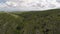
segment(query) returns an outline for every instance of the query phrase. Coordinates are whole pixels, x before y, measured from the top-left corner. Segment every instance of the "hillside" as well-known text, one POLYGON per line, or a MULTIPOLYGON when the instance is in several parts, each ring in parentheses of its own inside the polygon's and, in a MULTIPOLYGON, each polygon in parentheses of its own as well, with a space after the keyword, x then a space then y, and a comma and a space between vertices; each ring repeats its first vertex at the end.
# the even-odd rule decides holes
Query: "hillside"
POLYGON ((0 13, 0 34, 60 34, 60 10, 58 9, 54 9, 56 10, 52 10, 42 11, 34 11, 26 12, 18 13, 20 12, 13 13, 15 12, 11 13, 9 12, 7 13, 8 12, 2 13, 0 13))
MULTIPOLYGON (((22 19, 21 19, 22 17, 20 18, 20 17, 17 17, 13 15, 8 13, 0 13, 0 34, 14 34, 15 31, 17 26, 18 27, 20 24, 22 19), (21 19, 21 20, 20 20, 21 19)), ((21 26, 22 26, 22 23, 21 26)))

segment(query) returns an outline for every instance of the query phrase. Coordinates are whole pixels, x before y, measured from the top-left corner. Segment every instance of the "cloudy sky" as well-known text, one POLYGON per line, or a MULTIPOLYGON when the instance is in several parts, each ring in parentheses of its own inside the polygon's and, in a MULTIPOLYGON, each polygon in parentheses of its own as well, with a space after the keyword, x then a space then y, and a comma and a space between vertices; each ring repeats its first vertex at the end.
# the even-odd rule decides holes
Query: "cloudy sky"
POLYGON ((17 11, 30 10, 44 10, 49 9, 60 8, 60 0, 0 0, 0 10, 8 11, 13 10, 13 11, 17 11))

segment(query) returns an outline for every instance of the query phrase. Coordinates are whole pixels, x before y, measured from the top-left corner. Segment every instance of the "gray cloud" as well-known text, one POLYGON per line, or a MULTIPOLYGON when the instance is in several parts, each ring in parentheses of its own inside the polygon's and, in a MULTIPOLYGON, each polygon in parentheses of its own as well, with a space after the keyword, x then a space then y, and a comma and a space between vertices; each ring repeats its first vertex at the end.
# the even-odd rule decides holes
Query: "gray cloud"
POLYGON ((3 0, 2 2, 1 0, 0 7, 0 11, 1 9, 4 10, 41 10, 54 8, 60 8, 60 4, 59 1, 53 0, 3 0))

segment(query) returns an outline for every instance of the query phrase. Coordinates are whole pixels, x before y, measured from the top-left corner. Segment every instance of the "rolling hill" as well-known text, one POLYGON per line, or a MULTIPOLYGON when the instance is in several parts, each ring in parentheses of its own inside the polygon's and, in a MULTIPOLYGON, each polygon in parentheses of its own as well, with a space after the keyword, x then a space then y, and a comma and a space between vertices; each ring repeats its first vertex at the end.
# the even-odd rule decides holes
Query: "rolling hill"
POLYGON ((40 11, 36 11, 22 12, 23 13, 19 12, 0 12, 0 34, 60 34, 60 10, 58 9, 54 9, 52 10, 40 11))

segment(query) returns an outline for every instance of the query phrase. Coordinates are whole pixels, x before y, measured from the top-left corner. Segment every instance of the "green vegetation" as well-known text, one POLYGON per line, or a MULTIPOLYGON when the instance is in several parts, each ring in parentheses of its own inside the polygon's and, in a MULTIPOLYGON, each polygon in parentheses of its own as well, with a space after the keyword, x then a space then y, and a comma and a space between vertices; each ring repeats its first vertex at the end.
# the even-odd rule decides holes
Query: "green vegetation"
POLYGON ((7 12, 9 13, 5 12, 0 12, 0 34, 60 34, 60 10, 58 9, 54 9, 56 10, 52 10, 40 11, 34 11, 24 12, 20 13, 22 12, 18 13, 20 12, 14 13, 16 12, 11 13, 13 12, 7 12))

